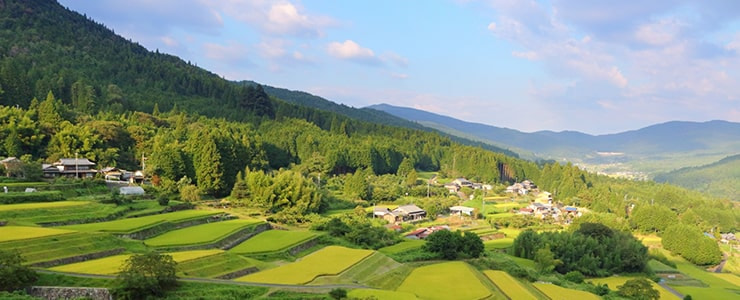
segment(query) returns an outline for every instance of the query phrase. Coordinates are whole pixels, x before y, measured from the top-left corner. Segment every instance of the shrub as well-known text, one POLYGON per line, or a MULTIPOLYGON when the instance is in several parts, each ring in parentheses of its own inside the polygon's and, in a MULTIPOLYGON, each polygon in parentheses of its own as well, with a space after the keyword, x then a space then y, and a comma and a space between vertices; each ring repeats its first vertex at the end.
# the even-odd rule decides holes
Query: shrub
POLYGON ((64 199, 63 194, 59 191, 37 191, 39 192, 34 192, 4 193, 0 193, 0 204, 14 204, 18 203, 39 202, 47 202, 60 201, 64 199))
POLYGON ((583 274, 581 272, 577 271, 571 271, 567 273, 566 273, 564 277, 567 280, 576 283, 581 283, 583 282, 585 278, 583 274))
POLYGON ((660 294, 658 290, 654 289, 650 281, 646 279, 642 278, 637 278, 635 279, 631 279, 627 281, 622 285, 618 286, 618 294, 626 298, 635 299, 656 300, 660 298, 660 294))
POLYGON ((33 284, 38 278, 38 276, 34 270, 22 265, 23 259, 19 251, 8 251, 0 250, 0 291, 5 291, 10 292, 23 289, 33 284))
POLYGON ((145 254, 135 255, 128 258, 117 278, 117 286, 114 288, 113 293, 117 299, 145 299, 151 296, 156 296, 161 297, 169 290, 177 286, 176 267, 176 263, 170 255, 165 255, 154 252, 150 252, 145 254))
POLYGON ((347 291, 343 289, 339 288, 335 288, 329 292, 329 296, 333 298, 333 299, 337 299, 337 300, 346 298, 347 296, 347 291))

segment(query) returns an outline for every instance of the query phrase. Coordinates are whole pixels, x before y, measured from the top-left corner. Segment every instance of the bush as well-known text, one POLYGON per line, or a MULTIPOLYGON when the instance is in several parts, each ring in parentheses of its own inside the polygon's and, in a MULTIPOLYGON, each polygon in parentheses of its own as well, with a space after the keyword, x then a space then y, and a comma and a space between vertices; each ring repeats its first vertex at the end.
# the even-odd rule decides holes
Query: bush
POLYGON ((337 300, 346 298, 347 296, 347 291, 343 289, 339 288, 335 288, 329 292, 329 296, 333 298, 333 299, 337 299, 337 300))
POLYGON ((127 259, 122 270, 118 275, 116 286, 113 291, 113 293, 117 299, 145 299, 151 296, 161 297, 169 290, 177 287, 176 267, 176 263, 170 255, 165 255, 154 252, 150 252, 145 254, 134 255, 127 259))
POLYGON ((196 202, 201 200, 200 190, 194 185, 190 184, 183 186, 180 190, 180 195, 182 200, 188 202, 196 202))
POLYGON ((476 233, 466 232, 464 234, 460 231, 453 232, 448 230, 440 230, 431 234, 426 238, 427 242, 424 246, 425 250, 430 252, 439 254, 443 258, 449 260, 453 260, 460 256, 470 257, 475 258, 480 256, 484 249, 483 243, 476 233))
POLYGON ((583 283, 583 282, 585 278, 583 274, 581 272, 577 271, 570 271, 564 275, 564 278, 569 281, 576 283, 583 283))
POLYGON ((23 259, 19 251, 8 251, 0 250, 0 291, 10 292, 23 289, 32 285, 38 278, 38 276, 34 270, 22 265, 23 259))
POLYGON ((59 191, 39 191, 37 192, 27 192, 9 193, 0 193, 0 204, 14 204, 18 203, 41 202, 47 202, 60 201, 64 199, 63 194, 59 191))
POLYGON ((635 299, 656 300, 660 298, 660 294, 659 291, 653 288, 651 282, 646 279, 642 278, 637 278, 628 280, 622 285, 618 286, 618 295, 628 298, 635 299))

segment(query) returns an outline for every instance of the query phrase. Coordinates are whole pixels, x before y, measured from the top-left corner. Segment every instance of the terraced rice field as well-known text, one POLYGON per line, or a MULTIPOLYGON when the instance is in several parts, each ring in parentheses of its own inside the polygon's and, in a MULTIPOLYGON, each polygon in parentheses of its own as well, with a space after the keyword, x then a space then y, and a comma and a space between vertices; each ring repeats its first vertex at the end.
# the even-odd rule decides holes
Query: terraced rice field
POLYGON ((351 249, 339 246, 329 246, 304 257, 299 261, 235 279, 239 281, 284 284, 304 284, 314 280, 317 276, 324 275, 336 275, 361 261, 373 253, 371 250, 355 249, 351 249))
POLYGON ((129 233, 144 229, 165 222, 170 222, 174 223, 187 221, 221 213, 223 213, 219 211, 193 210, 185 210, 176 212, 161 214, 147 216, 135 218, 129 218, 106 222, 84 224, 64 226, 60 227, 61 228, 83 231, 93 231, 119 233, 129 233))
POLYGON ((523 286, 521 282, 512 277, 506 272, 502 271, 485 270, 483 272, 490 280, 494 282, 499 289, 511 299, 527 299, 536 300, 539 299, 523 286))
POLYGON ((237 271, 256 266, 253 263, 245 258, 235 254, 227 253, 221 253, 197 259, 194 259, 178 264, 177 268, 179 276, 188 277, 211 278, 237 271))
POLYGON ((91 203, 86 201, 59 201, 57 202, 29 203, 13 204, 4 204, 0 205, 0 212, 12 211, 25 210, 37 209, 46 208, 58 208, 76 206, 84 205, 91 203))
POLYGON ((463 262, 447 262, 419 267, 412 271, 410 275, 402 282, 397 291, 413 293, 419 298, 435 300, 438 299, 479 299, 490 296, 491 292, 479 279, 473 272, 475 272, 470 266, 463 262))
POLYGON ((171 231, 153 238, 145 240, 145 244, 156 247, 162 247, 186 245, 196 245, 214 243, 244 228, 261 223, 263 221, 251 219, 238 219, 233 220, 217 222, 199 225, 171 231))
MULTIPOLYGON (((51 268, 49 270, 63 272, 89 274, 104 275, 110 275, 118 273, 125 262, 132 254, 122 254, 83 262, 64 265, 51 268)), ((196 250, 194 251, 187 251, 167 253, 167 254, 172 256, 173 260, 179 263, 199 258, 218 254, 224 252, 221 250, 196 250)))
MULTIPOLYGON (((586 280, 598 284, 607 284, 611 290, 618 290, 618 286, 622 285, 628 280, 633 279, 639 277, 621 276, 617 277, 598 278, 586 280)), ((660 299, 666 300, 667 299, 680 299, 674 295, 667 290, 660 286, 656 283, 648 279, 651 283, 654 288, 659 291, 660 295, 660 299)))
POLYGON ((346 284, 360 283, 377 288, 385 288, 381 285, 375 285, 376 282, 380 282, 388 276, 393 276, 396 270, 400 269, 403 265, 399 263, 379 252, 374 252, 373 254, 346 270, 335 276, 320 276, 310 282, 311 285, 346 284))
POLYGON ((395 254, 403 252, 420 248, 426 243, 422 240, 406 240, 396 244, 382 248, 377 251, 386 254, 395 254))
POLYGON ((230 250, 230 252, 242 254, 252 254, 283 251, 316 237, 315 233, 304 231, 267 230, 243 242, 230 250))
POLYGON ((52 228, 37 227, 15 226, 0 226, 0 242, 5 242, 10 241, 31 239, 36 238, 66 234, 73 233, 73 230, 68 230, 52 228))
POLYGON ((119 248, 137 247, 143 247, 140 243, 132 244, 106 234, 96 233, 72 233, 58 236, 52 236, 27 240, 20 240, 0 243, 0 249, 10 250, 15 249, 21 252, 27 264, 53 260, 58 259, 119 248))
POLYGON ((511 238, 507 237, 505 238, 486 241, 484 242, 484 246, 486 250, 504 249, 512 246, 515 238, 511 238))
POLYGON ((602 298, 594 294, 587 292, 583 291, 564 288, 553 284, 541 283, 534 283, 533 286, 543 293, 552 300, 572 300, 576 299, 581 300, 598 300, 602 298))
POLYGON ((348 297, 355 299, 383 299, 406 300, 414 300, 419 299, 413 293, 394 291, 371 289, 355 289, 348 292, 348 297))

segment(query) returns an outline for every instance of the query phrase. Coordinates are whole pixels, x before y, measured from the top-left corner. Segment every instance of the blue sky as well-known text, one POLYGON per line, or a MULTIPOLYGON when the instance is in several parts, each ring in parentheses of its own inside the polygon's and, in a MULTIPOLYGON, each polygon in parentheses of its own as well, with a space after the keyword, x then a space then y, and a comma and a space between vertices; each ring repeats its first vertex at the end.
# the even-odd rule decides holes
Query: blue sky
POLYGON ((546 130, 576 130, 594 134, 615 133, 673 120, 705 121, 719 119, 740 122, 740 1, 614 1, 440 0, 374 1, 256 0, 96 0, 60 0, 61 4, 96 20, 118 33, 153 50, 173 54, 232 80, 247 79, 278 87, 305 91, 355 107, 381 103, 418 108, 470 121, 527 131, 546 130))

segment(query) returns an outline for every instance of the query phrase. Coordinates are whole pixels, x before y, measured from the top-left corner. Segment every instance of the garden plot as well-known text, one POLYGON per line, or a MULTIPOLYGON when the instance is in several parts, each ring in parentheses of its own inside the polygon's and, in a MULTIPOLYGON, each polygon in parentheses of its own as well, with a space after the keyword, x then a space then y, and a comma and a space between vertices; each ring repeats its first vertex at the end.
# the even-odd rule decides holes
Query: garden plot
POLYGON ((534 283, 533 286, 543 293, 552 300, 572 300, 576 299, 583 300, 598 300, 602 298, 594 294, 588 292, 577 290, 564 288, 553 284, 545 283, 534 283))
POLYGON ((531 299, 536 300, 539 299, 523 286, 521 282, 512 277, 507 273, 503 271, 497 271, 487 270, 483 272, 490 280, 494 282, 499 289, 511 299, 531 299))
MULTIPOLYGON (((110 275, 119 273, 125 262, 132 254, 123 254, 104 258, 54 267, 49 269, 54 271, 63 272, 102 275, 110 275)), ((167 253, 165 254, 171 255, 174 261, 179 263, 199 258, 218 254, 223 252, 222 250, 212 249, 210 250, 198 250, 167 253)))
POLYGON ((222 213, 219 211, 193 210, 185 210, 176 212, 153 215, 135 218, 129 218, 106 222, 63 226, 61 228, 83 231, 95 231, 117 233, 130 233, 149 228, 162 223, 167 222, 175 223, 188 221, 222 213))
POLYGON ((180 276, 188 277, 211 278, 217 277, 226 274, 249 268, 256 267, 250 260, 235 254, 227 253, 218 254, 191 260, 178 264, 177 269, 180 276))
POLYGON ((463 262, 447 262, 420 267, 415 269, 411 273, 398 288, 397 291, 413 293, 419 297, 425 299, 479 299, 487 297, 491 295, 491 291, 486 287, 474 273, 470 266, 463 262))
POLYGON ((248 255, 275 252, 287 250, 291 248, 316 237, 315 233, 304 231, 267 230, 245 241, 233 248, 229 250, 230 252, 248 255))
POLYGON ((171 231, 153 238, 145 240, 145 244, 155 247, 167 247, 187 245, 201 245, 214 243, 244 228, 263 223, 263 221, 250 219, 238 219, 233 220, 209 223, 171 231))
MULTIPOLYGON (((639 278, 640 277, 622 276, 617 277, 597 278, 587 280, 595 284, 606 284, 612 290, 618 290, 618 286, 622 285, 627 281, 631 279, 639 278)), ((654 282, 646 278, 652 285, 655 289, 659 291, 660 295, 660 299, 666 300, 667 299, 679 299, 679 298, 654 282)))
POLYGON ((0 242, 5 242, 10 241, 31 239, 43 237, 60 235, 65 234, 69 234, 76 231, 70 230, 51 228, 36 227, 16 226, 0 226, 0 242))
POLYGON ((336 275, 356 264, 370 255, 374 251, 359 249, 352 249, 339 246, 329 246, 304 257, 299 261, 235 279, 238 281, 283 284, 304 284, 314 280, 317 276, 324 275, 336 275))

